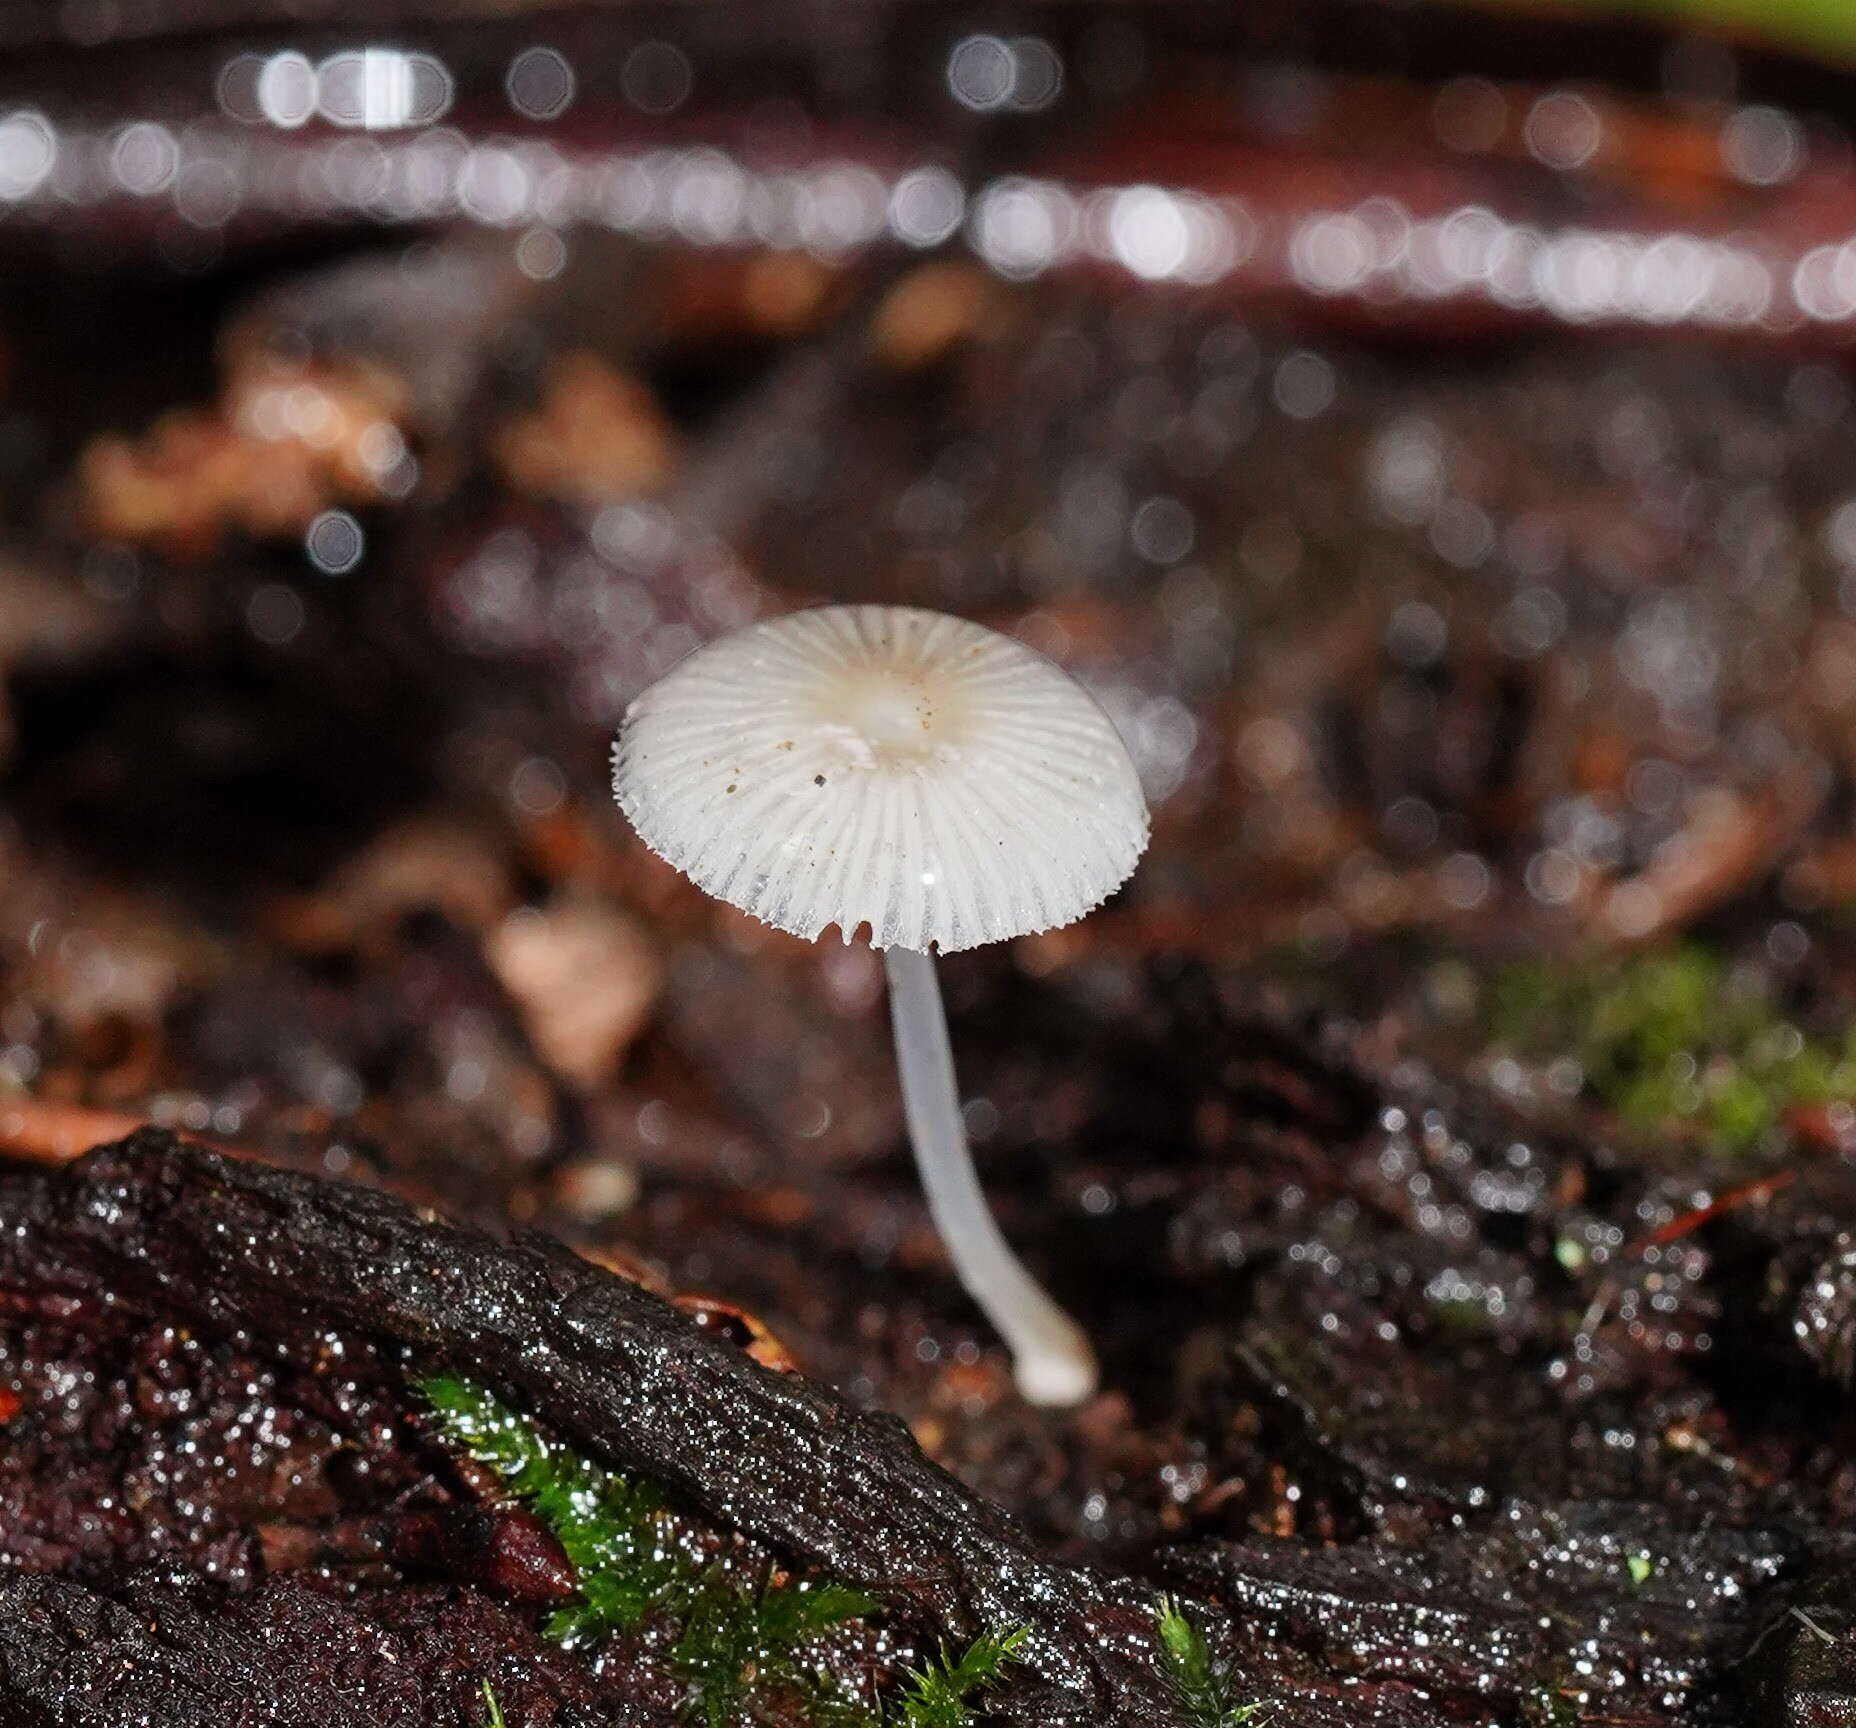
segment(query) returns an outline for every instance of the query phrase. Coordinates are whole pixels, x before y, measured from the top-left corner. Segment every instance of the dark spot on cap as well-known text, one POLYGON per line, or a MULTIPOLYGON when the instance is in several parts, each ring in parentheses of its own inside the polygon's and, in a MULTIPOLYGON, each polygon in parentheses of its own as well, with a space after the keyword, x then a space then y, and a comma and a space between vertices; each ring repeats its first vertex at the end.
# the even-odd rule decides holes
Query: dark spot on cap
POLYGON ((814 784, 817 786, 823 786, 826 782, 826 778, 822 773, 814 776, 814 784))

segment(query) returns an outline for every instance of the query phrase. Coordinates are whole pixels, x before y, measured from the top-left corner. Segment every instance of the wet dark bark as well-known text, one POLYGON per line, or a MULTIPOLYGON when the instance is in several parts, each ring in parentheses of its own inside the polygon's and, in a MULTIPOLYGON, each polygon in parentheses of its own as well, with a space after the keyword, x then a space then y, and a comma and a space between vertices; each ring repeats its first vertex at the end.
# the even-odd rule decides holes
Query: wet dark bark
POLYGON ((562 1433, 671 1490, 694 1511, 866 1588, 895 1613, 957 1643, 992 1627, 1028 1626, 1021 1705, 1026 1719, 1156 1723, 1172 1720, 1152 1651, 1151 1596, 1136 1587, 1043 1559, 1003 1513, 979 1500, 925 1458, 896 1418, 860 1412, 802 1377, 769 1372, 659 1299, 536 1235, 505 1243, 420 1212, 393 1198, 219 1157, 152 1131, 94 1153, 64 1176, 8 1188, 6 1282, 107 1295, 135 1311, 254 1331, 295 1345, 331 1328, 402 1345, 411 1370, 465 1373, 505 1390, 562 1433))

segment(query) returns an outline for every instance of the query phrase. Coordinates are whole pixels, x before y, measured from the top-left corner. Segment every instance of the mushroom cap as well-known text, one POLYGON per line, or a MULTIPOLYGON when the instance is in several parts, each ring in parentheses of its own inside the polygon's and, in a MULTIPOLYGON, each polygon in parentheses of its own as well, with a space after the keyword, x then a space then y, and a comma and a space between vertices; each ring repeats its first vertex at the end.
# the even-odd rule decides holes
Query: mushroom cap
POLYGON ((910 607, 832 604, 756 623, 699 648, 632 702, 614 751, 614 795, 645 843, 713 895, 776 927, 811 940, 835 922, 847 941, 867 923, 873 945, 950 952, 1066 924, 1088 913, 1128 878, 1147 842, 1148 816, 1135 768, 1111 721, 1073 678, 1020 642, 957 617, 910 607))

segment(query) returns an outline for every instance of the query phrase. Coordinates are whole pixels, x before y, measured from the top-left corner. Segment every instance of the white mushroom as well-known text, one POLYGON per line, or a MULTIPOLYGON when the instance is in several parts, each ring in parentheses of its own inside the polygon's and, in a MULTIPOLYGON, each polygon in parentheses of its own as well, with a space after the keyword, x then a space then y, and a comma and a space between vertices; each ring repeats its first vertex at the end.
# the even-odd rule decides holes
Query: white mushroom
POLYGON ((1097 1370, 1087 1338, 1017 1261, 988 1210, 970 1160, 933 956, 1062 925, 1084 916, 1129 877, 1146 843, 1149 821, 1134 766, 1107 716, 1066 673, 1017 641, 952 616, 901 606, 824 606, 755 624, 697 650, 632 703, 614 753, 614 794, 646 844, 718 898, 808 940, 835 922, 847 942, 864 927, 885 956, 905 1113, 931 1210, 963 1283, 1012 1348, 1020 1390, 1036 1404, 1074 1404, 1093 1392, 1097 1370))

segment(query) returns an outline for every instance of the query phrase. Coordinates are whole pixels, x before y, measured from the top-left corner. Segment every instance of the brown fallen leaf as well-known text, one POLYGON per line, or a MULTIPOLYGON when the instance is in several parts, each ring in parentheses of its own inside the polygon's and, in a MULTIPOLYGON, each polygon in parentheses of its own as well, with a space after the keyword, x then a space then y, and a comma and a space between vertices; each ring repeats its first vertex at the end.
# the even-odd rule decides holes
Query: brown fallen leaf
POLYGON ((675 459, 674 437, 654 397, 641 383, 608 367, 594 354, 579 352, 563 357, 551 366, 541 407, 504 427, 492 442, 496 461, 513 486, 529 494, 589 500, 626 496, 651 490, 667 479, 675 459))
POLYGON ((1816 802, 1805 787, 1794 783, 1781 783, 1757 795, 1717 791, 1702 801, 1691 823, 1659 848, 1647 866, 1635 875, 1597 891, 1592 902, 1591 928, 1608 941, 1645 942, 1679 929, 1749 887, 1774 868, 1800 835, 1816 802))
POLYGON ((262 539, 299 535, 323 511, 338 502, 372 503, 401 494, 408 460, 401 424, 408 408, 405 386, 382 368, 358 362, 298 362, 258 352, 235 367, 218 406, 170 413, 139 437, 104 436, 90 442, 79 459, 80 506, 93 532, 109 538, 160 547, 171 555, 204 559, 233 528, 262 539))
POLYGON ((592 898, 572 895, 546 908, 523 908, 509 915, 492 931, 485 946, 488 963, 517 1006, 535 1049, 556 1072, 589 1088, 608 1078, 622 1053, 649 1020, 663 980, 656 948, 637 920, 592 898))

